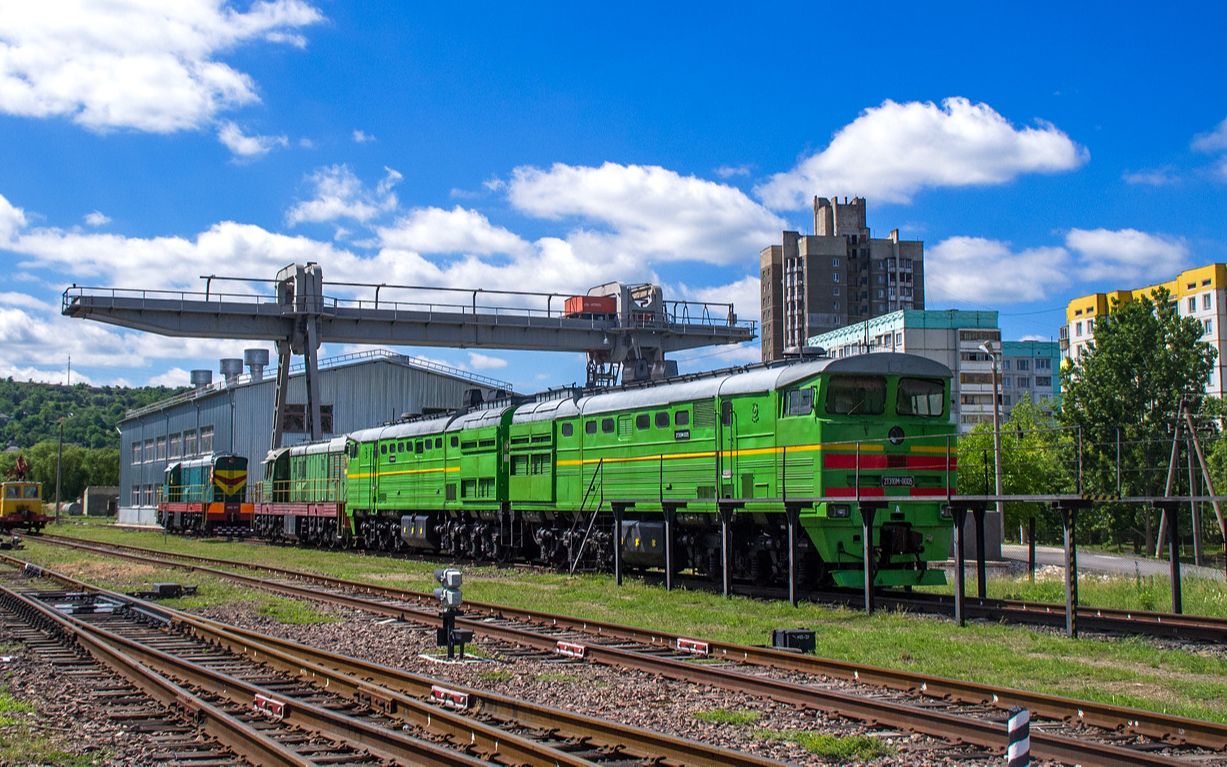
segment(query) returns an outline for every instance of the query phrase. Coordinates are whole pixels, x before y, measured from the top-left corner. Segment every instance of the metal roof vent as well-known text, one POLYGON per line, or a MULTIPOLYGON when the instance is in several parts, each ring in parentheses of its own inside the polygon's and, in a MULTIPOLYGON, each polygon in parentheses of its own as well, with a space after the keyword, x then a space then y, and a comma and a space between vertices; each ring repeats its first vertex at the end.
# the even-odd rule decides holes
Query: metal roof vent
POLYGON ((263 379, 264 368, 269 364, 269 353, 267 349, 261 348, 252 348, 244 350, 244 361, 249 369, 251 380, 257 382, 263 379))
POLYGON ((222 375, 227 383, 233 383, 236 378, 242 374, 243 368, 243 360, 238 358, 222 358, 219 363, 219 368, 222 375))
POLYGON ((197 369, 190 372, 190 382, 192 387, 197 389, 206 387, 210 385, 212 381, 212 371, 205 369, 197 369))

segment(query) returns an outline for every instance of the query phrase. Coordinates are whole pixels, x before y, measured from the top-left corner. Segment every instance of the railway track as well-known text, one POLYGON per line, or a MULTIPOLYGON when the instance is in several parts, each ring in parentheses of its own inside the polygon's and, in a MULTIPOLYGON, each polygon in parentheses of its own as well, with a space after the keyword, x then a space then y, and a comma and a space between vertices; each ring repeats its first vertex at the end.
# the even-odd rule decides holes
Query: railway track
MULTIPOLYGON (((331 709, 349 712, 371 711, 374 720, 395 719, 393 730, 414 727, 426 737, 462 746, 461 750, 496 763, 567 766, 594 765, 629 767, 636 765, 674 765, 678 767, 770 767, 779 763, 733 751, 448 683, 218 622, 99 588, 64 575, 5 557, 4 562, 66 585, 74 592, 42 591, 38 598, 64 606, 67 601, 87 616, 102 615, 110 630, 117 624, 165 649, 168 644, 194 658, 209 657, 212 664, 224 666, 232 675, 241 658, 268 691, 262 694, 290 712, 303 705, 295 693, 316 699, 342 698, 325 704, 331 709), (279 680, 269 674, 269 667, 285 677, 279 680), (126 627, 135 620, 141 628, 126 627)), ((385 748, 374 748, 379 757, 389 758, 385 748)), ((428 763, 413 755, 409 763, 428 763)), ((371 736, 360 732, 364 744, 371 736)))
MULTIPOLYGON (((456 622, 476 634, 538 653, 551 653, 731 690, 990 749, 1002 748, 1004 709, 1018 705, 1032 710, 1032 752, 1038 758, 1083 765, 1172 765, 1188 763, 1186 758, 1227 762, 1227 726, 1139 710, 788 653, 492 605, 467 603, 470 614, 456 622)), ((180 566, 301 599, 316 600, 425 625, 438 624, 431 595, 242 562, 56 539, 52 543, 153 564, 180 566), (265 573, 282 581, 219 569, 236 568, 265 573)))
MULTIPOLYGON (((1077 606, 1076 619, 1080 630, 1123 635, 1177 639, 1182 641, 1227 644, 1227 618, 1138 610, 1132 610, 1087 606, 1077 606)), ((1065 627, 1065 604, 965 596, 964 608, 967 618, 1023 625, 1065 627)), ((875 595, 875 606, 882 609, 946 616, 954 614, 953 596, 918 592, 883 591, 875 595)), ((863 592, 853 589, 805 591, 801 596, 808 601, 858 608, 863 607, 863 592)), ((734 593, 749 597, 787 599, 787 591, 776 587, 747 587, 734 584, 734 593)), ((675 575, 678 583, 697 590, 715 590, 719 586, 701 577, 675 575)), ((36 539, 75 542, 79 539, 42 533, 36 539)), ((649 572, 644 578, 650 583, 663 583, 663 576, 649 572)), ((449 564, 452 560, 438 558, 439 564, 449 564)), ((490 565, 483 561, 474 561, 475 566, 490 565)), ((137 551, 154 551, 138 547, 129 547, 137 551)), ((393 556, 377 552, 366 552, 379 556, 393 556)), ((123 544, 106 544, 122 549, 123 544)), ((540 568, 545 572, 556 572, 551 569, 540 568)), ((539 569, 534 566, 524 565, 528 569, 539 569)))

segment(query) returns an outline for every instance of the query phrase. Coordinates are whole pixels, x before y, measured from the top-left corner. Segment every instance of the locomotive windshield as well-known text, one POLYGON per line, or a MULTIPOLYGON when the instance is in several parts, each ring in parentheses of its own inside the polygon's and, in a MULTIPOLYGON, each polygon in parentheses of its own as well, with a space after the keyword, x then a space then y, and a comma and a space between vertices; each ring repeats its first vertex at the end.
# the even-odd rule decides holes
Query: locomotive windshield
POLYGON ((854 415, 881 415, 885 412, 886 392, 886 379, 880 376, 845 376, 831 376, 827 385, 826 410, 827 414, 854 415))
POLYGON ((897 414, 904 416, 942 416, 945 411, 944 381, 936 379, 906 378, 899 379, 896 407, 897 414))
POLYGON ((5 487, 5 497, 15 499, 35 499, 39 497, 39 488, 37 484, 7 484, 5 487))

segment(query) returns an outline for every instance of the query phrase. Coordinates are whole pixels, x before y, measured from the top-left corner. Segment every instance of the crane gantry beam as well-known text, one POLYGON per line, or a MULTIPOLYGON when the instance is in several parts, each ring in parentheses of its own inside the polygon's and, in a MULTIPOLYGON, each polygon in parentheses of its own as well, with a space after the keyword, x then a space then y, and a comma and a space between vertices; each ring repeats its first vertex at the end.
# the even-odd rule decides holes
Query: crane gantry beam
POLYGON ((275 341, 279 356, 277 400, 272 445, 279 448, 291 354, 304 355, 311 439, 320 439, 317 351, 323 341, 338 343, 578 352, 589 355, 589 383, 610 382, 618 369, 626 381, 665 377, 677 369, 664 358, 667 352, 749 341, 755 337, 755 323, 737 320, 732 305, 663 300, 659 286, 612 283, 589 291, 590 295, 615 300, 610 312, 570 312, 555 304, 558 294, 452 289, 342 283, 337 286, 375 288, 374 300, 326 296, 321 266, 311 262, 287 266, 275 277, 275 295, 216 293, 211 290, 212 280, 228 278, 209 277, 204 293, 72 286, 63 293, 62 314, 167 336, 275 341), (423 291, 431 298, 460 292, 472 295, 468 303, 380 301, 381 288, 423 291), (545 308, 490 306, 477 302, 501 294, 521 303, 534 296, 545 299, 545 308))

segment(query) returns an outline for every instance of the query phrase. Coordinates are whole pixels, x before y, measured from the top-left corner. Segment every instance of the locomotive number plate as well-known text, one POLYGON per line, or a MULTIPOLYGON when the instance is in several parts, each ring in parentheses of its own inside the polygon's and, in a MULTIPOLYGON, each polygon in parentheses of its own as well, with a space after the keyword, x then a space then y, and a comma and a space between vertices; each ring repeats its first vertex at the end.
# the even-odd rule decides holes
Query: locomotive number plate
POLYGON ((883 476, 881 481, 882 487, 912 487, 914 484, 914 477, 910 476, 883 476))
POLYGON ((675 440, 690 440, 690 429, 684 429, 682 430, 675 430, 674 435, 675 440))

